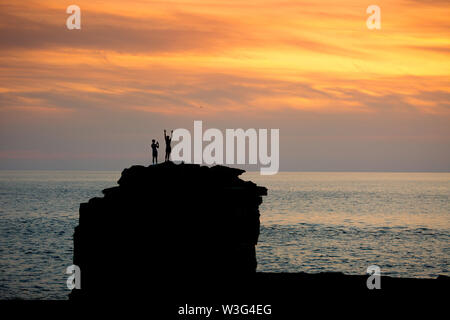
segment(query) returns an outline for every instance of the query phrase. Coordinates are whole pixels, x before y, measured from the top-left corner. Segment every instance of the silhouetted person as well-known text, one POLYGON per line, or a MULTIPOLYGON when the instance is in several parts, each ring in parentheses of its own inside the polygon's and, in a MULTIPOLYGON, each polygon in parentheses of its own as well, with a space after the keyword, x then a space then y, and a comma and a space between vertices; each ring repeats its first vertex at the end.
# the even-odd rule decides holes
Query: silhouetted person
POLYGON ((158 158, 158 150, 157 150, 159 147, 159 142, 156 142, 155 144, 155 139, 152 139, 152 145, 151 143, 152 153, 152 164, 158 163, 157 156, 158 158))
POLYGON ((170 160, 171 147, 171 143, 173 131, 172 129, 171 132, 170 138, 167 134, 166 136, 166 131, 164 128, 164 135, 166 146, 165 162, 170 160))

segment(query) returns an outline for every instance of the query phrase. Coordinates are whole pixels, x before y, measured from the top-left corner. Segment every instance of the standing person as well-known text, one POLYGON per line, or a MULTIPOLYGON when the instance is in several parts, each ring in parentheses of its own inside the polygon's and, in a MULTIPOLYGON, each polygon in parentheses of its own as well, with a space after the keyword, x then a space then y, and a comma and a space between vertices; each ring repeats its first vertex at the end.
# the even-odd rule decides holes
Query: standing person
POLYGON ((159 147, 159 142, 156 142, 155 144, 155 139, 152 139, 152 145, 151 143, 152 153, 152 164, 158 163, 157 156, 158 158, 158 150, 157 150, 159 147))
POLYGON ((170 146, 172 138, 173 130, 171 130, 171 133, 170 138, 167 134, 166 136, 166 131, 164 128, 164 135, 166 146, 165 162, 166 161, 170 161, 171 145, 170 146))

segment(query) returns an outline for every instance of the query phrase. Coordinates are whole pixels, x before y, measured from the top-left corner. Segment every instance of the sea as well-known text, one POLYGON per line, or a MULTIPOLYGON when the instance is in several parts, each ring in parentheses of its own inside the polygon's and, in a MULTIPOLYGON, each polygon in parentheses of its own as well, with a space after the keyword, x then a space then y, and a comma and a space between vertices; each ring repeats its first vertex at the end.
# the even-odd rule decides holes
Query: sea
MULTIPOLYGON (((256 172, 242 174, 243 180, 250 180, 269 189, 260 207, 261 219, 261 230, 257 250, 258 272, 302 272, 315 273, 329 271, 350 274, 366 274, 368 266, 375 265, 379 267, 382 275, 397 277, 434 278, 441 274, 449 276, 450 238, 450 173, 392 173, 370 172, 282 172, 272 176, 263 176, 256 172)), ((78 223, 78 210, 81 203, 101 194, 102 189, 116 185, 121 172, 89 171, 0 171, 0 299, 68 299, 66 267, 72 265, 74 228, 78 223)))

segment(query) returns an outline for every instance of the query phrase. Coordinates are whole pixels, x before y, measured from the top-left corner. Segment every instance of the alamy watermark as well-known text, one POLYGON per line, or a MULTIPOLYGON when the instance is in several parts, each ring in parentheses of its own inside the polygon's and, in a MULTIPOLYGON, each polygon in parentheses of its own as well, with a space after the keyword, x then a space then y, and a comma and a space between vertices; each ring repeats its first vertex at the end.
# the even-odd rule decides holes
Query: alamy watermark
POLYGON ((371 5, 367 7, 366 12, 366 13, 370 15, 366 21, 366 25, 369 30, 373 30, 375 29, 380 30, 381 28, 381 10, 379 6, 377 5, 371 5))
POLYGON ((67 283, 67 288, 71 290, 74 289, 81 289, 81 271, 79 266, 75 265, 72 265, 66 268, 66 274, 67 274, 71 275, 67 278, 66 285, 67 283))
POLYGON ((279 169, 279 129, 270 129, 270 155, 269 148, 268 129, 257 129, 251 128, 244 131, 244 129, 226 129, 224 134, 221 130, 214 128, 209 128, 203 132, 203 121, 194 121, 193 139, 190 131, 184 128, 180 128, 173 131, 172 141, 177 142, 172 149, 171 157, 173 161, 182 161, 186 163, 205 164, 209 165, 218 164, 244 164, 255 165, 259 164, 261 175, 272 175, 277 173, 279 169), (208 142, 204 147, 203 142, 208 142))
POLYGON ((367 268, 366 272, 370 275, 366 282, 367 288, 371 290, 374 289, 381 289, 381 270, 379 266, 375 265, 371 265, 367 268))
POLYGON ((67 18, 66 23, 66 25, 67 29, 71 30, 76 29, 81 29, 81 10, 79 6, 75 5, 71 5, 67 7, 66 12, 68 14, 72 14, 67 18))

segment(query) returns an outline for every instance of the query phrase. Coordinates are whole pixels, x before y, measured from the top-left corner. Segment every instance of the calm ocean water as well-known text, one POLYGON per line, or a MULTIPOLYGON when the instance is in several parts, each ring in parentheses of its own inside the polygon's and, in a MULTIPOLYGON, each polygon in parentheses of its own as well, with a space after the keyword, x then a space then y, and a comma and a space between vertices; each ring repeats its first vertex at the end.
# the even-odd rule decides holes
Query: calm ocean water
MULTIPOLYGON (((349 274, 364 274, 367 267, 372 264, 380 265, 382 274, 400 277, 435 277, 440 274, 450 275, 448 268, 450 249, 450 173, 281 173, 275 176, 261 176, 257 173, 246 173, 242 177, 269 188, 269 193, 260 208, 262 221, 260 240, 257 247, 258 271, 287 272, 308 272, 339 271, 349 274)), ((27 299, 66 299, 69 292, 66 286, 65 268, 72 264, 73 243, 72 238, 74 228, 78 223, 78 205, 95 196, 101 196, 101 189, 116 185, 120 172, 44 171, 0 171, 0 299, 22 298, 27 299)))

